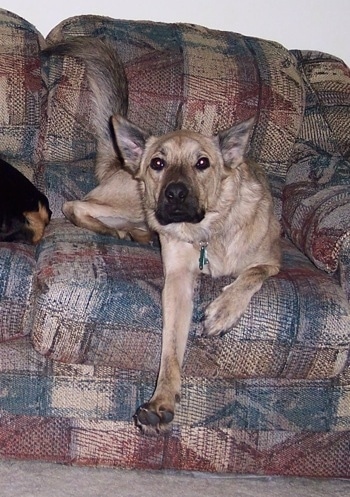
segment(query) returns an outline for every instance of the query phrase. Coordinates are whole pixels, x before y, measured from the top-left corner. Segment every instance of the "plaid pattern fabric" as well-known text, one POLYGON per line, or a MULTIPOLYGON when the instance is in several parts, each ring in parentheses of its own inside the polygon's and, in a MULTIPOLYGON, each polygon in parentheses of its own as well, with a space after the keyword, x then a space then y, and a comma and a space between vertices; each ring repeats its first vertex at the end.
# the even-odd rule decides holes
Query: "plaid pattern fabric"
POLYGON ((0 145, 0 152, 2 157, 18 167, 30 180, 40 184, 40 180, 37 176, 38 172, 34 167, 36 160, 36 150, 39 141, 41 97, 42 93, 41 68, 39 52, 45 42, 43 38, 34 27, 24 20, 0 8, 0 145))
POLYGON ((299 62, 300 70, 305 80, 306 94, 306 108, 303 123, 298 140, 293 152, 291 166, 288 172, 283 194, 283 222, 285 231, 299 248, 320 268, 331 273, 338 268, 340 252, 344 251, 343 247, 347 247, 350 236, 350 118, 350 70, 340 59, 320 53, 295 52, 299 62))
POLYGON ((45 42, 32 26, 16 16, 0 9, 0 65, 2 72, 0 79, 0 133, 4 132, 3 152, 48 194, 54 215, 41 243, 35 248, 20 244, 0 244, 0 457, 31 458, 77 464, 159 469, 163 468, 244 473, 350 477, 350 371, 349 360, 350 328, 350 242, 348 232, 348 78, 344 64, 321 53, 290 52, 276 43, 191 25, 116 20, 95 16, 83 16, 64 21, 48 37, 53 41, 76 35, 105 36, 114 41, 127 69, 130 94, 129 119, 157 134, 185 126, 209 134, 255 114, 257 121, 249 153, 263 164, 271 182, 277 212, 290 239, 283 239, 283 268, 279 275, 268 280, 255 296, 241 322, 223 338, 201 339, 203 310, 229 279, 200 278, 195 294, 195 309, 185 358, 182 402, 169 433, 155 438, 144 436, 133 427, 132 416, 138 406, 152 395, 159 363, 162 326, 160 296, 163 280, 159 248, 102 237, 75 227, 62 218, 61 207, 65 199, 79 198, 94 187, 95 138, 91 126, 90 92, 82 63, 69 59, 54 59, 40 68, 39 49, 45 42))
POLYGON ((121 370, 113 367, 64 364, 48 360, 34 351, 27 338, 6 343, 0 348, 2 407, 3 414, 0 418, 0 457, 12 457, 56 461, 73 464, 113 466, 144 469, 174 469, 262 474, 275 474, 329 477, 349 477, 349 370, 335 379, 313 381, 269 380, 265 379, 219 380, 215 378, 195 378, 185 374, 180 409, 170 432, 166 436, 148 437, 140 434, 133 425, 131 418, 137 406, 148 398, 152 391, 156 374, 139 371, 121 370))
MULTIPOLYGON (((300 74, 296 70, 294 57, 283 47, 276 43, 243 36, 236 33, 211 30, 199 26, 184 24, 168 24, 143 21, 125 21, 96 16, 79 16, 63 22, 49 34, 48 41, 54 42, 74 36, 86 35, 103 37, 114 43, 125 65, 128 78, 130 107, 129 118, 154 133, 164 133, 180 127, 211 134, 257 114, 261 123, 254 138, 252 147, 262 162, 287 161, 301 124, 301 113, 304 103, 300 74), (285 136, 286 143, 280 142, 277 148, 278 140, 269 128, 272 120, 280 136, 285 136), (271 139, 276 145, 276 153, 271 152, 271 139), (277 99, 279 106, 273 105, 277 99)), ((62 79, 56 81, 56 95, 66 79, 68 70, 62 74, 62 79)), ((64 96, 63 103, 72 97, 64 96)), ((54 136, 56 132, 53 127, 50 131, 54 136)), ((75 82, 71 94, 76 89, 75 82)))
POLYGON ((34 272, 36 263, 35 258, 35 249, 31 246, 23 244, 14 244, 1 242, 0 247, 0 334, 0 342, 16 338, 27 334, 31 332, 32 326, 31 306, 33 302, 33 284, 34 272))
POLYGON ((339 278, 341 285, 345 292, 349 301, 350 301, 350 238, 346 238, 342 244, 339 255, 339 278))
MULTIPOLYGON (((163 281, 160 253, 157 248, 137 246, 133 243, 119 242, 112 238, 102 238, 64 222, 53 221, 39 249, 36 272, 36 299, 32 335, 33 345, 41 353, 61 362, 117 365, 121 369, 135 369, 137 364, 142 365, 142 370, 157 372, 160 356, 161 334, 161 292, 163 281)), ((192 376, 225 378, 252 377, 272 378, 277 377, 316 379, 332 377, 341 372, 347 360, 350 334, 349 304, 339 285, 325 274, 314 267, 310 261, 285 240, 283 244, 283 268, 277 277, 270 278, 253 298, 247 311, 237 326, 223 338, 200 339, 205 308, 232 279, 227 277, 214 280, 204 276, 199 281, 194 299, 195 307, 190 337, 184 363, 184 371, 192 376)))

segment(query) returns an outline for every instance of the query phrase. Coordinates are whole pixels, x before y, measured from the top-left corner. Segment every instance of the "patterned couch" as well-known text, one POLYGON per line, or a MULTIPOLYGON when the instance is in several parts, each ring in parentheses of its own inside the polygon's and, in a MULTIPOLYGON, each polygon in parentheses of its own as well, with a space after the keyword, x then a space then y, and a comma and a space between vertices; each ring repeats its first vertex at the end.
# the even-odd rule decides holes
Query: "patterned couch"
POLYGON ((131 421, 136 408, 152 394, 160 356, 162 267, 158 245, 143 245, 96 235, 72 225, 61 214, 62 201, 81 197, 94 186, 95 141, 91 123, 90 93, 82 64, 72 59, 41 61, 40 50, 48 44, 32 25, 15 15, 0 9, 0 144, 2 156, 21 170, 49 197, 54 216, 41 243, 35 247, 23 244, 0 243, 0 458, 35 459, 71 464, 155 469, 160 468, 221 472, 350 478, 350 71, 342 61, 324 53, 286 49, 278 43, 192 25, 117 20, 95 16, 80 16, 63 21, 47 36, 50 41, 83 34, 113 38, 124 62, 129 82, 129 119, 157 134, 181 127, 212 133, 254 115, 258 119, 248 154, 263 164, 268 175, 282 229, 283 265, 281 273, 267 281, 238 325, 222 338, 201 339, 204 306, 217 295, 227 279, 212 280, 203 276, 196 289, 194 315, 184 364, 182 402, 170 432, 155 438, 140 433, 131 421))

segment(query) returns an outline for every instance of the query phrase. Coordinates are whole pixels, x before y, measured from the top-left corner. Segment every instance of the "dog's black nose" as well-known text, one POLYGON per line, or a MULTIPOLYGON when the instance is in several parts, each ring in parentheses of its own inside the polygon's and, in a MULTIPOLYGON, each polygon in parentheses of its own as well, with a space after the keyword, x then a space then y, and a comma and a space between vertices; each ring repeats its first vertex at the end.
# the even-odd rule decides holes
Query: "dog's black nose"
POLYGON ((173 182, 168 185, 165 190, 165 196, 170 203, 180 203, 184 202, 188 195, 189 191, 187 187, 184 183, 180 182, 173 182))

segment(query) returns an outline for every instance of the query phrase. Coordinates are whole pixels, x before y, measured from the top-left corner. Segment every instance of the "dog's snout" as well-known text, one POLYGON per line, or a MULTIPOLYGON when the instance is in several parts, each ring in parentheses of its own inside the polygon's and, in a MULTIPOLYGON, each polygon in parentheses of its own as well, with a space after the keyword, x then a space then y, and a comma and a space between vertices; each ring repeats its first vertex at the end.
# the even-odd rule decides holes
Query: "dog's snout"
POLYGON ((185 201, 188 195, 189 191, 187 187, 184 183, 180 182, 173 182, 168 185, 164 193, 167 200, 171 203, 181 203, 185 201))
POLYGON ((200 208, 197 197, 194 194, 191 188, 183 181, 178 181, 172 180, 164 188, 159 196, 157 208, 155 212, 156 218, 161 225, 166 225, 172 223, 179 223, 183 222, 196 223, 200 222, 203 218, 205 214, 204 210, 200 208))

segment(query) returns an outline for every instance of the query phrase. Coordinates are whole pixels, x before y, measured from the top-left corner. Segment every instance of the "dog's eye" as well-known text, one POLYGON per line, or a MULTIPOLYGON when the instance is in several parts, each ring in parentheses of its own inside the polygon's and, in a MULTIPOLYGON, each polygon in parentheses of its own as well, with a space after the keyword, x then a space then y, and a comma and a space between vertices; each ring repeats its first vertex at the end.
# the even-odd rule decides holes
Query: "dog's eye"
POLYGON ((165 167, 165 163, 164 159, 157 157, 156 157, 151 160, 150 165, 151 169, 155 170, 156 171, 160 171, 165 167))
POLYGON ((204 170, 210 167, 210 162, 208 158, 206 157, 201 157, 197 162, 195 167, 199 170, 204 170))

